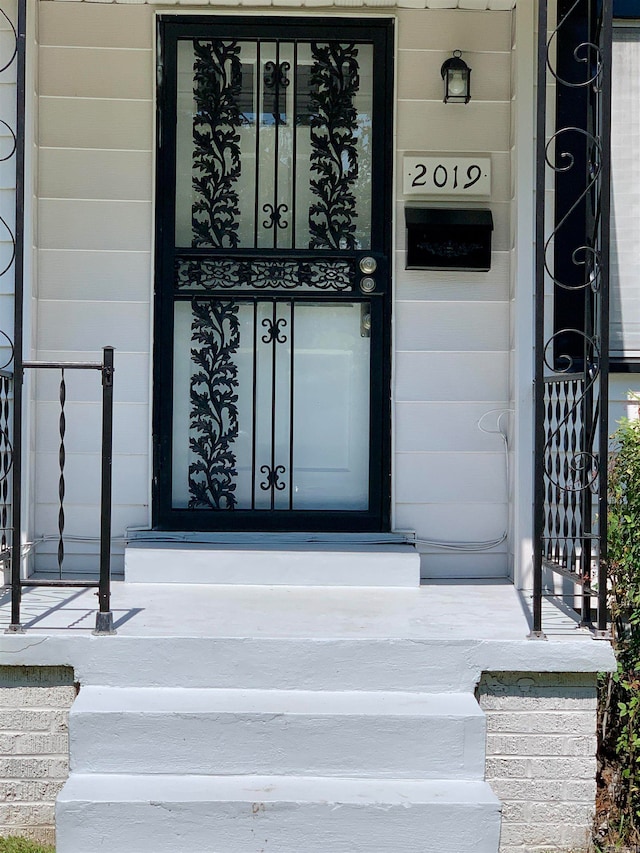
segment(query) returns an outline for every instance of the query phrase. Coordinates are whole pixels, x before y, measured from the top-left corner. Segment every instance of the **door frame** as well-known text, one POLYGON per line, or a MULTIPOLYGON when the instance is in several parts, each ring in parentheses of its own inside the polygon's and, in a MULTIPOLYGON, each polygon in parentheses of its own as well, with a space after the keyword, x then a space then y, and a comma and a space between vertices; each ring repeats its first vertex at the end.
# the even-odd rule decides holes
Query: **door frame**
MULTIPOLYGON (((373 17, 363 20, 339 16, 329 19, 310 16, 202 15, 161 14, 157 16, 158 71, 156 97, 156 159, 153 387, 153 450, 152 527, 162 530, 230 531, 235 530, 272 531, 380 532, 390 530, 391 484, 391 323, 393 251, 393 210, 394 18, 373 17), (173 281, 175 210, 175 122, 167 121, 175 116, 175 85, 167 76, 175 71, 175 52, 167 59, 168 33, 176 46, 179 38, 214 37, 217 25, 225 39, 225 28, 237 28, 237 39, 245 29, 247 38, 268 38, 264 31, 273 28, 273 38, 286 38, 291 32, 305 38, 311 28, 327 37, 347 31, 344 41, 373 42, 366 34, 372 30, 386 61, 374 64, 374 157, 379 158, 377 185, 372 186, 372 234, 379 234, 379 249, 385 256, 387 286, 377 299, 354 291, 354 301, 371 301, 372 314, 380 316, 380 341, 371 348, 369 506, 367 511, 293 510, 206 510, 171 507, 171 455, 173 380, 172 366, 174 293, 169 283, 173 281)), ((321 294, 309 293, 312 300, 321 294)))

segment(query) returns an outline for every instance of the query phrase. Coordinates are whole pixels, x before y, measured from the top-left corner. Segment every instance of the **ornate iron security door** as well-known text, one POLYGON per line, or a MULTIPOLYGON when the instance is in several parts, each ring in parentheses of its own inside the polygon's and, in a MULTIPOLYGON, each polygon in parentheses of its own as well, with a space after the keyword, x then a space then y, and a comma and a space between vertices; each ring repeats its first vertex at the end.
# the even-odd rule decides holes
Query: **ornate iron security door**
POLYGON ((155 375, 155 526, 177 529, 332 530, 381 530, 388 526, 389 436, 389 293, 392 30, 388 21, 318 23, 292 18, 224 18, 161 19, 158 132, 157 281, 155 375))

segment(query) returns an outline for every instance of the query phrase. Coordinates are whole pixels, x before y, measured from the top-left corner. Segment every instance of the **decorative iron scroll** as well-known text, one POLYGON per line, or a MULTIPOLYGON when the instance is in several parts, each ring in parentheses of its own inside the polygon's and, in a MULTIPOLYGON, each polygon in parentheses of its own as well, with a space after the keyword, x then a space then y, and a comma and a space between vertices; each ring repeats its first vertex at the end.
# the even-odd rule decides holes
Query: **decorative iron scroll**
POLYGON ((357 114, 355 99, 359 86, 358 49, 355 44, 321 43, 311 42, 311 51, 314 62, 310 76, 312 117, 310 124, 311 154, 311 171, 317 176, 310 180, 311 191, 316 198, 309 210, 310 248, 327 249, 357 249, 355 234, 357 213, 354 189, 358 176, 358 163, 356 146, 357 114))
POLYGON ((238 229, 240 212, 238 194, 234 186, 241 173, 239 126, 242 122, 238 102, 242 87, 242 70, 239 45, 232 41, 212 40, 202 41, 194 40, 194 96, 196 108, 193 123, 193 170, 192 185, 197 197, 192 207, 192 246, 197 247, 237 248, 239 240, 238 229))
POLYGON ((266 329, 266 333, 262 337, 262 342, 266 344, 277 343, 285 343, 287 340, 287 335, 281 330, 287 326, 287 320, 284 318, 278 318, 274 320, 265 317, 262 321, 262 326, 266 329))
POLYGON ((347 261, 254 260, 214 259, 193 259, 177 258, 176 263, 176 289, 181 290, 198 290, 211 291, 228 289, 277 290, 322 290, 345 291, 353 289, 356 275, 354 263, 347 261))
POLYGON ((280 476, 286 474, 285 466, 279 465, 272 469, 269 465, 263 465, 260 469, 261 473, 266 474, 266 479, 260 483, 260 488, 264 491, 274 491, 272 490, 282 491, 286 488, 286 484, 280 480, 280 476))
POLYGON ((554 574, 574 581, 568 592, 569 605, 580 599, 582 624, 592 626, 592 606, 596 605, 598 631, 606 629, 606 538, 608 343, 609 113, 611 18, 610 0, 559 0, 557 25, 547 40, 546 2, 539 7, 538 127, 536 325, 536 460, 533 635, 542 635, 542 597, 560 595, 554 574), (545 198, 549 172, 555 183, 555 217, 550 223, 545 198), (547 128, 546 105, 549 75, 556 92, 556 103, 547 128), (545 313, 550 286, 553 290, 555 310, 552 317, 545 313))
POLYGON ((190 451, 196 458, 189 466, 190 508, 233 509, 237 502, 235 495, 236 459, 231 447, 238 435, 237 380, 237 367, 232 357, 237 352, 240 338, 238 312, 238 303, 227 301, 193 300, 191 304, 193 313, 191 358, 197 369, 191 378, 190 389, 191 410, 190 415, 190 451))
MULTIPOLYGON (((10 552, 11 542, 12 508, 11 504, 13 459, 12 424, 14 418, 13 403, 14 382, 12 369, 14 365, 14 342, 4 330, 0 330, 0 346, 3 352, 0 358, 0 557, 6 558, 10 552)), ((16 27, 4 9, 0 8, 0 14, 7 23, 11 32, 11 42, 6 56, 0 57, 0 76, 18 64, 18 39, 16 27)), ((3 145, 0 155, 0 163, 7 162, 16 156, 19 131, 17 125, 14 129, 5 119, 0 119, 0 124, 3 135, 8 134, 2 141, 3 145)), ((16 256, 16 235, 5 218, 0 215, 0 222, 5 240, 9 245, 9 256, 0 263, 0 279, 8 274, 14 267, 16 256)))

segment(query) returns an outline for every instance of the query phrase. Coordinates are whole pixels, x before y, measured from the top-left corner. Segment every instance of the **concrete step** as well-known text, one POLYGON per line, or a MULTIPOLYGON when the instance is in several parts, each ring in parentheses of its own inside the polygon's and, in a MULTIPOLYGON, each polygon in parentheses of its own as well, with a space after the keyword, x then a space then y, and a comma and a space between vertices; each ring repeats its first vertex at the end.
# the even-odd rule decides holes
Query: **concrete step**
MULTIPOLYGON (((482 672, 490 669, 496 659, 505 669, 521 669, 533 644, 524 638, 520 644, 512 643, 502 646, 478 640, 439 639, 416 639, 367 636, 364 630, 354 626, 351 637, 328 635, 323 637, 299 636, 285 637, 269 635, 268 628, 259 626, 260 636, 178 637, 156 636, 150 631, 148 636, 133 637, 122 634, 106 638, 96 638, 75 648, 72 662, 80 684, 120 687, 162 687, 331 690, 384 690, 412 692, 473 692, 482 672)), ((47 659, 55 663, 68 648, 54 636, 47 640, 47 659)), ((185 617, 183 623, 185 634, 189 629, 189 619, 185 617)), ((537 657, 544 665, 546 648, 537 657)), ((587 661, 590 648, 586 646, 582 657, 587 661)), ((339 610, 335 615, 336 623, 343 619, 339 610)), ((28 662, 32 658, 26 653, 22 658, 28 662)))
POLYGON ((305 541, 269 539, 266 534, 261 539, 229 544, 224 541, 195 541, 181 542, 144 540, 129 542, 125 550, 125 580, 130 583, 150 583, 267 585, 363 587, 418 587, 420 582, 420 557, 413 544, 398 542, 377 543, 370 538, 359 541, 305 541))
POLYGON ((174 774, 342 776, 377 778, 483 779, 484 770, 485 717, 472 694, 442 694, 391 692, 339 692, 262 690, 83 687, 70 712, 70 748, 73 771, 85 773, 167 773, 174 774))
POLYGON ((57 853, 87 853, 97 851, 112 853, 290 853, 457 853, 497 853, 500 827, 500 804, 486 783, 434 780, 366 780, 261 776, 184 776, 88 775, 72 773, 59 796, 57 806, 57 853))

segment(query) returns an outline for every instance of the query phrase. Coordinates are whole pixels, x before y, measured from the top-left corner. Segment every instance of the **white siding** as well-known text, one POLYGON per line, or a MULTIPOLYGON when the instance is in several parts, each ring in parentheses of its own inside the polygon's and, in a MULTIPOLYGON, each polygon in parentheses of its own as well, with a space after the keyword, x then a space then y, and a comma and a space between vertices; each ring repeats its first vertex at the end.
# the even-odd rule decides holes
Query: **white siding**
POLYGON ((610 376, 609 413, 609 434, 614 433, 620 420, 624 418, 635 421, 640 415, 640 374, 625 374, 617 373, 610 376))
MULTIPOLYGON (((152 268, 153 92, 153 26, 151 8, 41 2, 39 6, 39 75, 38 356, 44 359, 97 360, 103 345, 116 346, 113 534, 120 538, 128 526, 149 525, 150 461, 150 372, 152 268)), ((98 532, 100 405, 101 388, 98 374, 67 374, 66 530, 71 536, 96 537, 98 532)), ((46 537, 57 530, 57 394, 57 376, 39 376, 37 390, 36 468, 38 472, 35 535, 46 537)), ((95 569, 95 544, 68 542, 65 566, 72 571, 95 569)), ((37 567, 54 570, 56 542, 48 540, 37 545, 37 567)))
MULTIPOLYGON (((510 234, 511 14, 453 11, 400 13, 398 18, 397 241, 395 272, 395 525, 402 529, 414 529, 423 543, 423 575, 432 577, 506 575, 507 556, 505 543, 485 553, 448 550, 431 542, 483 542, 500 538, 507 528, 506 463, 501 438, 481 432, 477 423, 487 412, 509 408, 509 328, 510 234), (405 227, 401 177, 403 153, 440 153, 449 151, 491 154, 493 179, 490 204, 475 203, 492 210, 494 221, 492 267, 489 273, 465 272, 406 271, 404 267, 405 227), (467 106, 443 105, 439 68, 453 49, 460 49, 472 70, 472 100, 467 106)), ((497 412, 482 420, 486 429, 495 429, 497 412)), ((452 198, 452 206, 474 205, 452 198)))
MULTIPOLYGON (((485 413, 509 408, 510 297, 512 233, 511 210, 511 12, 393 9, 397 17, 397 163, 394 334, 394 525, 416 530, 422 540, 482 541, 498 539, 507 527, 507 494, 504 453, 501 438, 481 432, 476 424, 485 413), (495 223, 491 272, 485 273, 404 271, 404 204, 400 176, 403 153, 440 153, 444 151, 492 154, 493 188, 490 204, 495 223), (440 66, 453 49, 461 49, 472 70, 473 101, 465 107, 442 104, 440 66)), ((153 214, 153 11, 149 6, 60 2, 40 1, 39 190, 38 355, 43 358, 95 359, 102 344, 116 345, 116 434, 114 534, 121 535, 127 526, 149 524, 150 468, 150 374, 153 214)), ((79 404, 69 404, 68 478, 82 481, 69 487, 68 529, 82 536, 97 534, 96 497, 85 482, 97 459, 95 446, 83 433, 97 423, 99 385, 86 375, 75 379, 79 404)), ((35 447, 41 467, 35 535, 52 534, 57 526, 57 483, 54 427, 56 388, 52 377, 38 381, 39 420, 35 447)), ((424 570, 430 576, 507 574, 507 548, 505 543, 486 553, 452 552, 424 543, 424 570)), ((70 563, 82 570, 84 545, 70 563)), ((487 428, 496 428, 496 413, 483 420, 487 428)), ((53 555, 55 543, 44 543, 39 548, 53 555)), ((43 556, 41 565, 53 565, 53 556, 43 556)))

